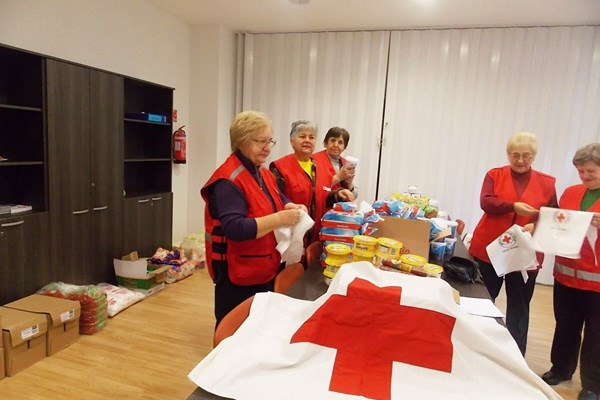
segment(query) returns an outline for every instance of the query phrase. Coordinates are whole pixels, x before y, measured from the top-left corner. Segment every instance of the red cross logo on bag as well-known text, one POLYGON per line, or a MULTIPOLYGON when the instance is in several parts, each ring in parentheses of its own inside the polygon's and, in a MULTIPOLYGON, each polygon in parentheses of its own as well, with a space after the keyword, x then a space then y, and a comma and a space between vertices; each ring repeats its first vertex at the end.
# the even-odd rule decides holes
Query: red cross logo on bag
POLYGON ((566 223, 570 218, 569 213, 563 210, 557 210, 554 214, 553 218, 553 222, 557 225, 562 225, 566 223))
POLYGON ((391 398, 391 382, 393 361, 450 373, 452 368, 453 347, 451 337, 455 322, 455 318, 439 312, 400 304, 402 288, 394 286, 381 288, 364 279, 357 278, 347 286, 347 296, 333 294, 292 336, 291 343, 306 342, 337 349, 329 389, 335 392, 386 400, 391 398))

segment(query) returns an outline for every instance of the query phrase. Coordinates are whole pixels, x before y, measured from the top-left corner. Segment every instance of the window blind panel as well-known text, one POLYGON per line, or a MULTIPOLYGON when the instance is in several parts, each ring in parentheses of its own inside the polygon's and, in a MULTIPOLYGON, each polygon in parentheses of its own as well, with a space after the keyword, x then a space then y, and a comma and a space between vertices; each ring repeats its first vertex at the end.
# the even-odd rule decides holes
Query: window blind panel
POLYGON ((292 151, 289 141, 290 124, 297 119, 311 119, 320 127, 316 151, 323 148, 322 141, 328 129, 333 126, 343 127, 350 132, 351 138, 346 154, 360 158, 355 182, 360 189, 360 198, 371 202, 375 196, 379 149, 377 145, 381 130, 389 32, 323 32, 317 33, 261 34, 244 34, 242 101, 241 110, 255 109, 264 112, 272 118, 275 138, 278 143, 271 151, 271 161, 292 151))
POLYGON ((431 30, 412 30, 392 32, 390 47, 390 67, 385 114, 385 132, 379 193, 384 198, 413 184, 418 185, 424 194, 437 199, 453 218, 465 219, 468 231, 472 232, 482 213, 479 206, 479 195, 484 176, 490 168, 507 164, 505 147, 508 137, 514 132, 527 130, 538 134, 539 146, 534 168, 556 176, 559 197, 565 187, 580 182, 571 161, 576 149, 588 143, 600 141, 600 36, 598 26, 580 27, 553 27, 431 30))

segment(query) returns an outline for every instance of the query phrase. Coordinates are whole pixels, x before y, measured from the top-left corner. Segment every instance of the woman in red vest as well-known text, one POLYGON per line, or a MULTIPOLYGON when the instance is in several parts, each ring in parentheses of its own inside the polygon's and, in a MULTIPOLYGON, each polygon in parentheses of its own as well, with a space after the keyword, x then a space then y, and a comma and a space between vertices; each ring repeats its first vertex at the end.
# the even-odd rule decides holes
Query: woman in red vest
POLYGON ((325 168, 318 167, 311 157, 315 149, 317 133, 317 125, 305 120, 294 121, 290 134, 290 142, 294 152, 272 162, 270 168, 276 178, 278 186, 285 196, 295 203, 304 205, 308 209, 308 213, 315 222, 313 230, 308 233, 306 239, 307 245, 317 240, 321 225, 320 220, 324 213, 337 201, 353 201, 354 197, 351 191, 345 189, 331 190, 331 177, 325 168))
POLYGON ((579 259, 571 259, 557 256, 555 261, 553 299, 555 319, 556 323, 551 353, 552 368, 541 377, 550 385, 555 385, 565 380, 570 380, 576 369, 579 357, 581 363, 580 372, 582 388, 577 400, 600 400, 600 240, 598 240, 600 224, 600 142, 581 147, 572 159, 582 183, 566 189, 560 199, 560 208, 594 213, 588 234, 581 247, 579 259))
POLYGON ((529 306, 533 293, 538 270, 528 271, 528 279, 525 283, 520 271, 509 273, 502 277, 498 277, 486 252, 486 247, 515 223, 530 231, 534 228, 531 223, 536 219, 541 206, 557 207, 555 185, 555 178, 532 169, 531 167, 537 152, 537 140, 534 134, 527 132, 515 133, 509 140, 506 149, 509 165, 492 169, 486 174, 480 196, 480 203, 484 214, 474 231, 469 252, 479 264, 482 276, 491 297, 495 302, 504 280, 507 300, 506 315, 506 326, 524 355, 525 354, 529 319, 529 306))
POLYGON ((358 197, 358 189, 353 182, 355 175, 355 165, 349 166, 345 158, 341 156, 347 147, 350 139, 350 135, 346 129, 338 127, 333 127, 328 130, 323 141, 325 149, 321 151, 317 152, 312 155, 313 159, 318 166, 324 168, 331 177, 331 189, 336 190, 341 188, 345 188, 351 191, 355 198, 358 197))
POLYGON ((215 283, 215 314, 217 325, 226 314, 246 299, 259 292, 273 291, 275 275, 281 270, 280 255, 276 249, 277 243, 273 231, 279 227, 295 225, 300 219, 302 210, 306 211, 306 207, 288 201, 279 191, 274 176, 264 165, 275 142, 272 135, 271 122, 266 115, 251 110, 237 114, 230 127, 231 154, 202 187, 201 194, 206 203, 205 214, 206 258, 209 272, 215 283))

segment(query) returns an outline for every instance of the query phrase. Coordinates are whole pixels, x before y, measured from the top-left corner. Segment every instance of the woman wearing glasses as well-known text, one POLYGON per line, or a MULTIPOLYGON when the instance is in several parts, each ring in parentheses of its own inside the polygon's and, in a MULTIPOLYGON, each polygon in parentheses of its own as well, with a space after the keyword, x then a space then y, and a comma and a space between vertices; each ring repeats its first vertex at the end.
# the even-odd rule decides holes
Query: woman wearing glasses
POLYGON ((294 152, 272 162, 270 168, 276 178, 279 189, 291 200, 306 207, 310 216, 315 222, 313 230, 308 233, 306 239, 307 245, 317 240, 320 227, 320 220, 324 213, 337 201, 354 201, 354 196, 350 190, 346 189, 331 190, 331 176, 325 168, 319 168, 313 163, 312 154, 315 150, 317 134, 317 127, 313 122, 303 120, 293 122, 290 134, 290 143, 294 152))
POLYGON ((274 143, 271 122, 265 114, 253 111, 246 111, 237 115, 232 122, 230 129, 231 154, 202 187, 201 194, 206 203, 205 214, 206 257, 209 272, 215 284, 215 314, 217 325, 226 314, 246 299, 259 292, 273 291, 275 277, 281 268, 280 255, 276 249, 277 244, 273 231, 279 227, 295 225, 300 219, 302 210, 307 210, 304 206, 290 202, 279 191, 274 177, 268 169, 263 167, 274 143))
POLYGON ((520 271, 508 273, 503 277, 498 277, 486 252, 486 247, 514 224, 520 225, 530 232, 533 228, 532 222, 536 220, 541 206, 558 207, 555 186, 555 178, 535 170, 531 168, 537 152, 537 140, 534 134, 527 132, 520 132, 510 137, 506 149, 509 165, 492 169, 485 176, 480 196, 480 204, 484 214, 474 231, 469 252, 479 263, 483 280, 493 300, 497 298, 504 280, 507 300, 506 315, 506 326, 524 356, 526 350, 529 315, 529 304, 532 297, 538 270, 528 271, 528 278, 526 284, 520 271))

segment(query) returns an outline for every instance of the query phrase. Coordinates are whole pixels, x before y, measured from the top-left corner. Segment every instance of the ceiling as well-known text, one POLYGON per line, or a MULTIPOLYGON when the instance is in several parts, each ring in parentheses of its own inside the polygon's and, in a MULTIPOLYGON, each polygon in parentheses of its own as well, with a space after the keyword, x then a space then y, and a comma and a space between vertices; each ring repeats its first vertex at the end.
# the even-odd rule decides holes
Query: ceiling
POLYGON ((237 32, 288 32, 311 31, 371 30, 434 27, 481 27, 514 26, 600 25, 600 0, 309 0, 309 4, 304 5, 292 4, 301 0, 146 0, 159 8, 195 26, 210 25, 223 25, 237 32))

